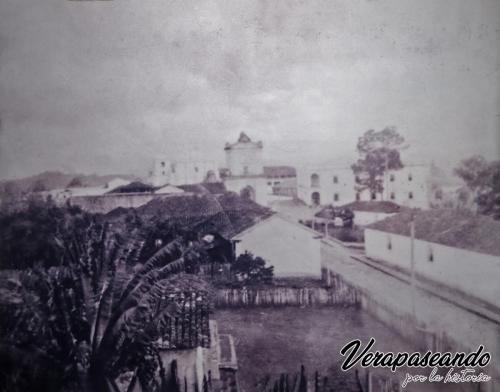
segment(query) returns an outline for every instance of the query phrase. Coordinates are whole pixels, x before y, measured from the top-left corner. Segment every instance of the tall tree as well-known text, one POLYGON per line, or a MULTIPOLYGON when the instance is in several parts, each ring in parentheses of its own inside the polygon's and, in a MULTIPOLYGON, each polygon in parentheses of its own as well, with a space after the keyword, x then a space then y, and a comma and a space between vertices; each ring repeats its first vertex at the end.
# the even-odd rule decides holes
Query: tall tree
POLYGON ((356 149, 359 155, 358 161, 351 166, 356 178, 356 189, 359 193, 367 189, 373 194, 382 193, 384 189, 383 180, 384 173, 388 170, 394 170, 401 169, 403 166, 400 155, 400 151, 404 148, 404 139, 397 131, 395 127, 387 127, 380 131, 370 130, 365 132, 363 136, 359 137, 356 149))
POLYGON ((461 161, 454 171, 456 175, 462 179, 474 196, 474 201, 477 206, 478 212, 483 214, 492 215, 498 219, 500 216, 500 161, 489 162, 483 156, 475 155, 461 161))

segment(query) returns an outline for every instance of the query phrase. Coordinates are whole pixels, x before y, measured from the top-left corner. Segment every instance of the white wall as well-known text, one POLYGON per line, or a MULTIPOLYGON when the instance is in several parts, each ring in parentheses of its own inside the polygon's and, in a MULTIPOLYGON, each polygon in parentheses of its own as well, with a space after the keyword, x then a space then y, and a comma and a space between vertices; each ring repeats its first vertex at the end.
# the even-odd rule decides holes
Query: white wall
POLYGON ((175 162, 163 158, 158 158, 154 161, 154 165, 150 180, 154 186, 161 186, 166 184, 177 185, 194 184, 203 182, 206 180, 208 171, 213 172, 216 181, 219 180, 219 176, 217 164, 215 162, 205 161, 175 162))
POLYGON ((262 222, 257 224, 246 231, 233 238, 241 241, 236 243, 236 255, 243 254, 246 250, 257 256, 264 258, 269 264, 274 266, 274 272, 276 277, 321 277, 320 243, 316 233, 297 223, 292 222, 276 214, 262 222))
POLYGON ((354 210, 354 224, 356 225, 363 226, 385 219, 395 214, 393 213, 371 212, 354 210))
POLYGON ((252 142, 248 143, 239 143, 225 150, 226 156, 226 165, 232 176, 257 175, 262 175, 263 173, 262 147, 260 147, 255 143, 252 142))
MULTIPOLYGON (((347 167, 315 168, 299 168, 297 171, 297 179, 298 197, 310 206, 311 202, 311 194, 319 191, 322 205, 331 204, 340 206, 356 200, 355 180, 355 176, 351 168, 347 167), (314 172, 320 176, 320 182, 319 187, 311 187, 311 176, 314 172), (338 181, 336 184, 332 181, 334 176, 337 176, 338 181), (334 198, 334 194, 338 194, 338 202, 334 198)), ((426 165, 409 165, 400 170, 387 172, 383 181, 384 187, 384 194, 377 194, 375 200, 382 200, 391 201, 404 206, 420 208, 429 208, 430 202, 430 187, 429 183, 430 167, 426 165), (413 198, 408 197, 411 191, 413 198), (393 193, 394 198, 390 199, 393 193)), ((366 190, 360 193, 359 198, 362 202, 372 200, 370 192, 366 190)))
MULTIPOLYGON (((415 269, 416 273, 430 279, 466 293, 498 306, 500 297, 500 257, 466 250, 420 240, 415 240, 415 269), (433 261, 429 261, 429 255, 432 251, 433 261)), ((383 260, 390 264, 410 271, 411 267, 410 254, 410 245, 411 241, 409 237, 393 234, 371 229, 365 229, 365 249, 367 257, 383 260), (391 244, 391 249, 387 249, 389 240, 391 244)))
POLYGON ((255 199, 254 201, 261 205, 266 206, 269 204, 267 184, 265 177, 229 177, 224 180, 224 183, 227 190, 240 194, 245 187, 250 186, 254 189, 255 193, 255 199))
POLYGON ((430 188, 430 166, 424 165, 409 165, 399 170, 392 170, 386 173, 384 180, 384 200, 392 201, 400 205, 415 208, 429 208, 431 199, 430 188), (410 199, 410 191, 414 197, 410 199))
POLYGON ((310 206, 311 202, 311 196, 313 192, 320 192, 320 204, 324 205, 328 204, 341 205, 351 202, 355 200, 354 176, 351 168, 300 168, 297 171, 297 189, 298 197, 310 206), (319 177, 319 187, 311 187, 311 176, 316 173, 319 177), (337 202, 334 197, 335 193, 339 196, 337 202), (337 177, 337 183, 334 182, 334 177, 337 177))

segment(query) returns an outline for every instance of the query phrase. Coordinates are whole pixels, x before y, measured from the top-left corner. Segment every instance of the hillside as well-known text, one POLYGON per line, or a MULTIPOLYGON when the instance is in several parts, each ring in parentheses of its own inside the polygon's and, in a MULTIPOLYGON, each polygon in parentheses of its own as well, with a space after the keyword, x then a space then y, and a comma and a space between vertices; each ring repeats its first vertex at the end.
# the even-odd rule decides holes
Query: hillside
POLYGON ((57 171, 46 171, 39 174, 32 176, 14 180, 6 180, 0 181, 0 193, 22 193, 37 190, 49 190, 67 187, 74 179, 78 179, 74 182, 79 186, 92 187, 104 185, 111 180, 118 177, 125 179, 132 180, 136 179, 136 177, 132 175, 101 175, 93 174, 87 175, 83 174, 65 173, 57 171))

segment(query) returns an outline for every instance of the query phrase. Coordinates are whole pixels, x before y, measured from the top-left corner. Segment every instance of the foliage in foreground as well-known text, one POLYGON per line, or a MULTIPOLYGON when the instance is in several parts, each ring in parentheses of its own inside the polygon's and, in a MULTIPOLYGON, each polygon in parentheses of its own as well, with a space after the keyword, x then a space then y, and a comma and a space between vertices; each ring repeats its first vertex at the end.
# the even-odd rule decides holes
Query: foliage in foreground
POLYGON ((166 388, 165 373, 156 342, 162 334, 162 330, 177 313, 178 307, 175 301, 165 294, 171 282, 169 277, 185 270, 196 271, 198 264, 204 260, 204 248, 186 237, 178 237, 160 249, 143 264, 136 264, 145 242, 137 231, 132 231, 126 240, 110 231, 106 224, 93 223, 84 231, 75 231, 56 240, 63 255, 62 266, 45 269, 40 267, 24 272, 21 276, 21 297, 24 305, 19 307, 11 333, 1 341, 2 359, 15 373, 3 373, 0 378, 2 390, 32 390, 35 384, 38 390, 107 391, 117 391, 116 378, 126 372, 133 372, 132 385, 139 382, 144 391, 159 391, 166 388))

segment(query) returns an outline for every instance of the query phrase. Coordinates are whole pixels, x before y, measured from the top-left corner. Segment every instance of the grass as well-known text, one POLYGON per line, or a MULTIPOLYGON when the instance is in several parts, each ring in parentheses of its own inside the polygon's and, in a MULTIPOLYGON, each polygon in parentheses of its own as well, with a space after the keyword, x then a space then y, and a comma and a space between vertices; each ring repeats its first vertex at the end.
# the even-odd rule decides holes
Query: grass
POLYGON ((282 373, 295 373, 300 370, 301 363, 305 366, 308 373, 312 373, 316 370, 323 374, 330 372, 332 367, 337 371, 342 358, 338 351, 353 338, 359 338, 366 342, 372 336, 377 339, 377 348, 389 351, 400 351, 408 348, 404 341, 380 323, 363 312, 353 308, 298 308, 250 309, 246 308, 235 310, 216 310, 215 317, 219 326, 219 333, 231 333, 235 340, 240 382, 243 390, 249 392, 255 390, 258 383, 268 376, 275 380, 282 373))

